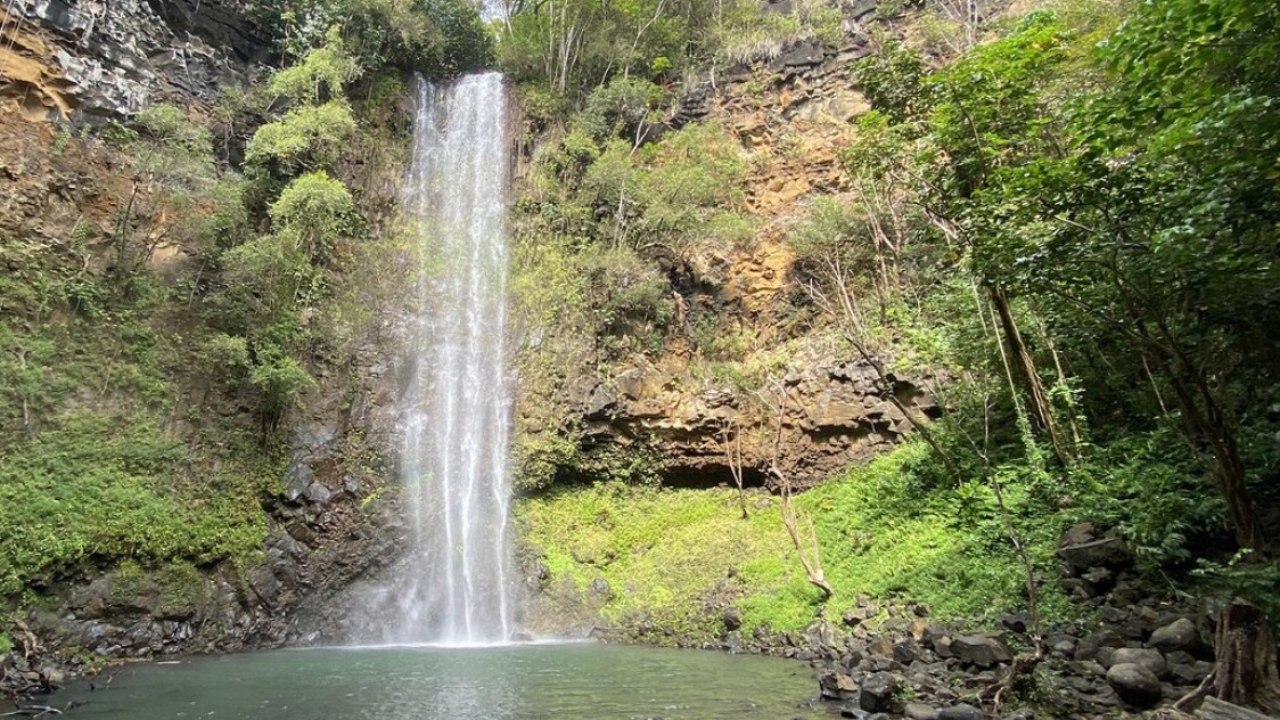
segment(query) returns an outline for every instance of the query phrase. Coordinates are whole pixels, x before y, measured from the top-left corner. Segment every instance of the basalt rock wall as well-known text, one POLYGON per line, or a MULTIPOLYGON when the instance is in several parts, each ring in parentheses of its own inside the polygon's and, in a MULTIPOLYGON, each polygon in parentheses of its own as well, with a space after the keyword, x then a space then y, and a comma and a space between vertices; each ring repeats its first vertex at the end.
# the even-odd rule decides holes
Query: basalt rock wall
POLYGON ((30 118, 57 117, 68 119, 117 118, 134 114, 148 104, 162 100, 209 103, 215 100, 221 88, 239 85, 272 59, 271 43, 249 19, 245 0, 14 0, 0 14, 0 95, 17 103, 30 118))

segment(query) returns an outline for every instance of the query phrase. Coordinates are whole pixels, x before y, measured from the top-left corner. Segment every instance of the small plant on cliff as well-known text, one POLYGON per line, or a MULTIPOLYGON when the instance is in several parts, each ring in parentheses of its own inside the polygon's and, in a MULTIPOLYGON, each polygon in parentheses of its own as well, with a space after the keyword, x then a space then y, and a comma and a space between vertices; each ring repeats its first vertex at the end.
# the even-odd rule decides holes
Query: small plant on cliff
POLYGON ((291 408, 302 393, 315 385, 315 381, 302 365, 293 358, 278 352, 270 352, 251 370, 250 381, 259 393, 258 412, 264 431, 269 432, 275 430, 286 412, 291 408))

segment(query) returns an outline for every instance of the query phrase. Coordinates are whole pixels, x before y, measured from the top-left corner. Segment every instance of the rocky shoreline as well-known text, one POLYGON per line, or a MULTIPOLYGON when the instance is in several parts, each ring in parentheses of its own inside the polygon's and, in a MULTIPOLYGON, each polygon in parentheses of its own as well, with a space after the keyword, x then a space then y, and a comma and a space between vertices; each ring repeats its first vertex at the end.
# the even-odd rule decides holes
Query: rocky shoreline
POLYGON ((1059 581, 1075 603, 1082 619, 1036 627, 1035 619, 1025 613, 1002 616, 994 629, 979 630, 932 619, 923 604, 884 605, 863 597, 837 620, 819 619, 802 632, 776 633, 760 630, 744 636, 740 613, 733 605, 721 609, 725 632, 717 642, 687 643, 675 636, 675 644, 788 658, 809 663, 817 677, 823 713, 862 720, 981 720, 985 718, 1028 720, 1033 717, 1092 719, 1167 708, 1197 689, 1214 670, 1214 631, 1220 609, 1218 603, 1175 595, 1145 582, 1133 567, 1131 557, 1120 538, 1100 533, 1083 523, 1065 534, 1058 554, 1063 561, 1059 581))

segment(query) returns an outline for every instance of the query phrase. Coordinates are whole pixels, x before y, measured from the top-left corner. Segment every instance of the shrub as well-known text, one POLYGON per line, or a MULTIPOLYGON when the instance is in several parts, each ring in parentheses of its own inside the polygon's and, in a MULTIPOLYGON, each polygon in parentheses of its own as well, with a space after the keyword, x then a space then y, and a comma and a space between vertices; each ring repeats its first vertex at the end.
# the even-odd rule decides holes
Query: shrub
POLYGON ((213 156, 212 136, 208 129, 191 121, 186 110, 173 105, 157 104, 143 109, 136 119, 141 132, 124 147, 133 157, 134 166, 163 186, 178 189, 192 189, 212 183, 216 177, 213 156))
POLYGON ((304 175, 292 181, 269 208, 269 215, 278 232, 287 237, 314 258, 323 261, 329 256, 335 239, 350 233, 355 211, 352 195, 346 185, 322 170, 304 175))
POLYGON ((331 100, 321 105, 305 105, 289 111, 281 120, 263 125, 257 130, 247 146, 245 160, 247 165, 286 176, 305 169, 318 169, 334 165, 356 130, 356 122, 349 106, 342 100, 331 100))
POLYGON ((265 352, 250 374, 250 381, 258 392, 258 413, 265 430, 274 430, 302 393, 314 386, 315 381, 302 365, 295 359, 276 350, 272 349, 265 352))
POLYGON ((218 333, 203 342, 198 353, 202 362, 208 369, 209 376, 217 383, 225 386, 237 383, 243 378, 251 363, 249 349, 245 338, 218 333))
POLYGON ((333 28, 340 28, 343 41, 362 68, 372 72, 389 65, 402 70, 420 72, 433 77, 447 77, 488 66, 493 60, 493 39, 480 16, 478 5, 463 0, 263 0, 255 4, 255 16, 279 39, 286 55, 300 57, 325 44, 333 28))
POLYGON ((359 77, 362 70, 358 63, 345 52, 341 36, 335 27, 327 34, 325 44, 306 53, 301 61, 274 74, 269 82, 268 89, 273 95, 287 97, 308 105, 316 105, 325 100, 345 97, 345 85, 359 77))

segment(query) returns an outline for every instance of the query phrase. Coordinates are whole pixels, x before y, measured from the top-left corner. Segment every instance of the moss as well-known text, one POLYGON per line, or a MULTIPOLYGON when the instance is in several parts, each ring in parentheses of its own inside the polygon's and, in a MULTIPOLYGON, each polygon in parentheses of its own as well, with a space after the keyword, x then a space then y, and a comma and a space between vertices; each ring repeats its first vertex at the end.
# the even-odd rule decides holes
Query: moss
POLYGON ((527 541, 557 579, 568 578, 585 592, 597 578, 605 580, 614 594, 602 609, 605 619, 615 623, 642 616, 666 627, 707 630, 701 601, 715 595, 736 593, 738 571, 762 562, 785 562, 786 536, 775 508, 757 511, 745 522, 738 515, 736 493, 725 490, 698 491, 658 489, 612 482, 560 491, 519 502, 517 516, 527 541))
POLYGON ((256 466, 230 466, 196 482, 184 445, 157 432, 155 417, 144 414, 119 415, 84 413, 64 417, 32 439, 12 447, 0 465, 0 594, 13 594, 35 579, 52 580, 96 558, 131 558, 146 562, 184 559, 202 564, 251 554, 262 545, 266 530, 259 499, 266 488, 256 466))
MULTIPOLYGON (((643 619, 699 638, 719 633, 720 616, 713 608, 730 602, 741 608, 746 631, 765 625, 776 630, 798 630, 812 621, 820 608, 820 593, 808 583, 782 523, 777 498, 761 493, 755 496, 748 521, 739 517, 736 490, 675 490, 602 483, 587 487, 563 489, 519 503, 518 516, 533 553, 540 555, 555 579, 569 578, 585 594, 597 578, 607 582, 613 593, 601 610, 606 621, 625 624, 643 619)), ((829 602, 831 608, 851 607, 859 594, 904 602, 924 602, 940 618, 982 620, 1024 605, 1023 572, 982 488, 966 487, 924 496, 915 485, 914 465, 928 460, 926 446, 912 443, 798 497, 800 513, 813 523, 827 577, 837 593, 829 602), (968 504, 970 512, 954 513, 959 503, 968 504)), ((1026 534, 1039 561, 1051 563, 1056 518, 1042 516, 1026 520, 1047 529, 1026 534)), ((1055 588, 1043 588, 1041 601, 1050 616, 1064 614, 1066 602, 1055 588)))

